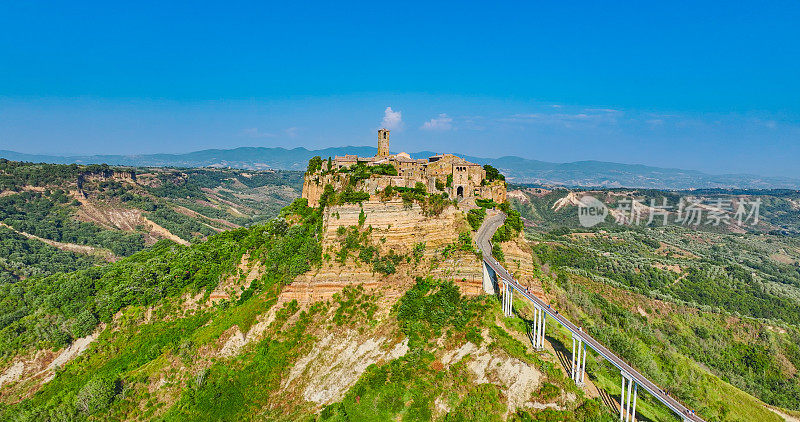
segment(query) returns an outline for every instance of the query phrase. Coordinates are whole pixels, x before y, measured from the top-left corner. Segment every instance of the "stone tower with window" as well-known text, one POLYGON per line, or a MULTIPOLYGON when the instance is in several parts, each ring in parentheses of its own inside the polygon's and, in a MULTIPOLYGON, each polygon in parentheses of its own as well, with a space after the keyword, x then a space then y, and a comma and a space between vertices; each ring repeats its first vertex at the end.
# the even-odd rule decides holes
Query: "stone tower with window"
POLYGON ((479 198, 491 200, 497 203, 506 203, 506 185, 504 180, 497 179, 487 180, 486 170, 481 165, 473 163, 453 154, 438 154, 425 159, 414 159, 407 153, 390 154, 389 142, 390 130, 381 127, 378 131, 378 147, 376 155, 372 157, 360 157, 356 155, 337 156, 333 159, 331 168, 322 167, 305 174, 302 197, 308 200, 309 206, 318 206, 326 187, 330 185, 336 192, 350 189, 368 194, 371 201, 384 201, 398 199, 398 195, 389 195, 387 187, 414 189, 421 185, 425 187, 428 194, 440 196, 446 199, 459 200, 467 198, 479 198), (362 178, 363 170, 368 170, 366 179, 362 178), (385 165, 395 167, 392 171, 385 165), (370 169, 373 165, 379 167, 370 169))
POLYGON ((386 129, 380 129, 378 132, 378 144, 377 157, 386 157, 390 155, 389 148, 389 135, 390 131, 386 129))

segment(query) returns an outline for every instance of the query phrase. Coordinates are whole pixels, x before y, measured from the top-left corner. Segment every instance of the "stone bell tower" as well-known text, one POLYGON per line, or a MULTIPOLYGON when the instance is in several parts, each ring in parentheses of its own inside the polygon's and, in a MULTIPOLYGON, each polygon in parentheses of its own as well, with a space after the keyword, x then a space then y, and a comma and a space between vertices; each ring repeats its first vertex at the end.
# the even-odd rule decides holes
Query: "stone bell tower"
POLYGON ((389 149, 389 135, 390 131, 386 129, 379 129, 378 134, 378 148, 376 157, 385 157, 390 154, 389 149))

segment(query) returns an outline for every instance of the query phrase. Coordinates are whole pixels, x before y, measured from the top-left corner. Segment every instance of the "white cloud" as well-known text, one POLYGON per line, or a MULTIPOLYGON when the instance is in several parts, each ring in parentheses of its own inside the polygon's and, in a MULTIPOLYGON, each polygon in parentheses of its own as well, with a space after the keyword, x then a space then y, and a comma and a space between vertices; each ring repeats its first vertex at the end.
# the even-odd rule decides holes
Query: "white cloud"
POLYGON ((607 109, 592 111, 588 109, 584 111, 568 113, 564 112, 554 113, 520 113, 499 119, 500 121, 518 123, 535 123, 567 126, 571 127, 576 124, 591 125, 616 125, 623 112, 607 109))
POLYGON ((261 132, 258 128, 252 127, 254 128, 247 128, 242 130, 242 135, 252 138, 271 138, 276 136, 275 134, 266 132, 261 132))
POLYGON ((297 127, 290 127, 286 129, 284 131, 290 138, 294 138, 297 137, 297 133, 299 130, 299 128, 297 127))
POLYGON ((452 118, 448 117, 448 115, 442 112, 437 118, 433 118, 426 122, 422 125, 421 129, 426 130, 443 131, 447 131, 452 129, 452 118))
POLYGON ((383 128, 390 129, 390 130, 399 129, 402 127, 402 111, 394 111, 391 107, 387 107, 384 112, 384 116, 381 124, 383 128))

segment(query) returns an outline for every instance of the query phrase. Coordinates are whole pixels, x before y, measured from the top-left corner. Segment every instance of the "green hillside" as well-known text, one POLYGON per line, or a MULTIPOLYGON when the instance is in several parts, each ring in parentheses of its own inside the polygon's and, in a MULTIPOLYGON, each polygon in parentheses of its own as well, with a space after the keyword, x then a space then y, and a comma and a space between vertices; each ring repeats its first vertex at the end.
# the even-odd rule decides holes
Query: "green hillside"
MULTIPOLYGON (((517 299, 514 318, 503 317, 498 300, 489 296, 463 296, 453 284, 430 277, 407 278, 399 296, 384 288, 366 289, 355 283, 327 300, 304 304, 281 297, 290 282, 327 262, 321 243, 322 213, 298 199, 275 219, 196 238, 188 246, 165 240, 111 263, 90 266, 62 260, 47 273, 33 273, 0 286, 0 418, 7 420, 414 420, 614 421, 619 390, 619 372, 590 352, 587 367, 589 387, 577 388, 567 375, 569 336, 548 323, 547 350, 534 352, 526 336, 531 309, 517 299)), ((590 231, 528 229, 537 276, 551 304, 707 420, 781 420, 764 402, 787 414, 800 409, 797 295, 800 245, 790 237, 756 233, 728 234, 672 226, 590 231)), ((637 408, 639 420, 674 421, 674 415, 643 392, 637 408)), ((376 280, 403 280, 410 268, 430 265, 417 257, 398 255, 391 275, 373 271, 376 280)), ((452 253, 449 246, 435 252, 432 263, 452 253)), ((480 215, 464 214, 464 227, 480 215)))
POLYGON ((301 173, 293 172, 220 170, 214 169, 155 169, 111 167, 103 165, 79 166, 23 163, 0 160, 0 247, 8 253, 0 255, 0 280, 11 281, 37 274, 48 274, 58 271, 82 268, 105 261, 112 261, 132 254, 164 238, 181 239, 189 242, 199 240, 218 232, 267 220, 298 196, 301 188, 301 173))

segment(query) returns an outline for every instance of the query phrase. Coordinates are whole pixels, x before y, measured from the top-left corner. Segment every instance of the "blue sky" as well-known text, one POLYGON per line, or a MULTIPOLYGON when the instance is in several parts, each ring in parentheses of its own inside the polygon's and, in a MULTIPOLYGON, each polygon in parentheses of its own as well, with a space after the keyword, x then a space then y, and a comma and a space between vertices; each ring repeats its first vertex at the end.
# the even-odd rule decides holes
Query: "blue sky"
POLYGON ((555 2, 551 4, 464 2, 384 3, 300 2, 264 3, 136 2, 129 5, 110 2, 31 2, 4 2, 0 7, 0 149, 57 154, 186 152, 200 149, 245 146, 317 147, 374 144, 376 130, 383 122, 393 127, 393 150, 453 151, 488 157, 515 155, 548 161, 600 160, 697 169, 715 173, 742 172, 800 177, 800 5, 797 1, 752 3, 646 2, 555 2))

